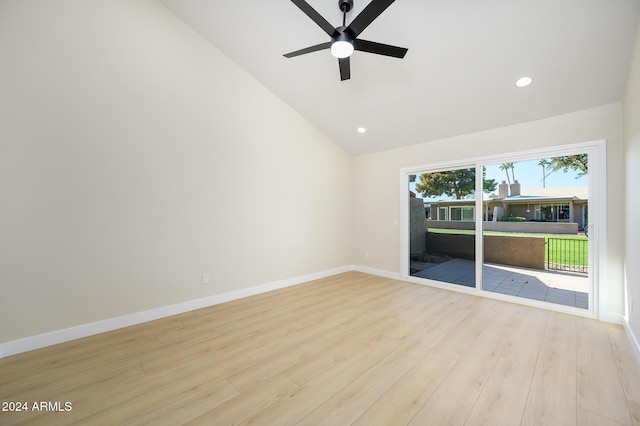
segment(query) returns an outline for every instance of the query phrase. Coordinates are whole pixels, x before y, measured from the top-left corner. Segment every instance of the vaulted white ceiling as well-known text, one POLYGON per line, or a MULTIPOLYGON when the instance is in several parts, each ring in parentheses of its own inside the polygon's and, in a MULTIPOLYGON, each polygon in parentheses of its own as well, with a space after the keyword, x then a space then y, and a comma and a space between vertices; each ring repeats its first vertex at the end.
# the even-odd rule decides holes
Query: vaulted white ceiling
MULTIPOLYGON (((328 36, 289 0, 162 0, 165 5, 261 83, 294 108, 334 141, 354 155, 426 142, 462 134, 524 122, 620 101, 626 80, 630 53, 640 10, 639 0, 397 0, 360 35, 362 39, 409 48, 406 58, 398 59, 356 51, 351 58, 351 80, 340 82, 337 60, 326 50, 288 59, 283 57, 284 53, 328 41, 328 36), (515 80, 524 74, 533 77, 533 84, 523 89, 515 88, 515 80), (360 135, 355 129, 364 126, 368 131, 360 135)), ((334 26, 341 25, 342 19, 337 0, 306 0, 334 26)), ((354 10, 347 15, 347 25, 371 0, 354 0, 354 10)))

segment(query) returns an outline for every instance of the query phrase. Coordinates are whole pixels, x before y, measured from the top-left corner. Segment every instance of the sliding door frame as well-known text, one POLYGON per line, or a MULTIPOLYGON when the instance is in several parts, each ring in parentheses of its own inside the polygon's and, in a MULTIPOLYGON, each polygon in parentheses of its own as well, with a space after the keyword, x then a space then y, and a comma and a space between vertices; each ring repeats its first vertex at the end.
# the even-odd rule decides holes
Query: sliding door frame
POLYGON ((402 279, 414 283, 495 299, 581 316, 609 321, 607 310, 607 287, 600 283, 606 283, 606 225, 607 221, 606 178, 606 139, 587 142, 564 145, 461 160, 427 164, 402 168, 400 172, 400 253, 401 267, 400 272, 402 279), (584 153, 589 154, 589 181, 588 185, 589 207, 589 302, 588 310, 491 292, 482 289, 484 255, 483 238, 477 238, 483 235, 483 186, 482 171, 484 166, 509 162, 514 162, 584 153), (475 260, 476 284, 474 288, 411 276, 409 272, 409 213, 408 200, 409 176, 463 168, 476 168, 476 191, 475 208, 476 253, 475 260))

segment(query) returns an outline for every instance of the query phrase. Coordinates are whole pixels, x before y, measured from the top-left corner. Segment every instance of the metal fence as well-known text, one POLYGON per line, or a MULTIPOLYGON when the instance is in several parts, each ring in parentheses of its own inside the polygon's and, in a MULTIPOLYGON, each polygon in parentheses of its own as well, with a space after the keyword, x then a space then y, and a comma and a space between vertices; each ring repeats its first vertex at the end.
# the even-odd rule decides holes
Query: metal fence
POLYGON ((546 247, 546 261, 547 269, 583 273, 588 273, 588 239, 547 238, 546 247))

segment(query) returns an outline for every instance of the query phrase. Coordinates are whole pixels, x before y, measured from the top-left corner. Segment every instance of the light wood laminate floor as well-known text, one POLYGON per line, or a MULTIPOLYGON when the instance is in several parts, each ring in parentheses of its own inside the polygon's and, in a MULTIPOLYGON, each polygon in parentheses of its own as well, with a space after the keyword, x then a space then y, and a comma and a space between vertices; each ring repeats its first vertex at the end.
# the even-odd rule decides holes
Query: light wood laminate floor
POLYGON ((29 412, 0 412, 0 424, 63 425, 185 424, 328 425, 521 425, 640 425, 640 374, 622 327, 571 316, 354 272, 351 272, 19 355, 0 360, 0 401, 28 402, 29 412), (56 402, 71 411, 49 412, 31 411, 33 402, 56 402))

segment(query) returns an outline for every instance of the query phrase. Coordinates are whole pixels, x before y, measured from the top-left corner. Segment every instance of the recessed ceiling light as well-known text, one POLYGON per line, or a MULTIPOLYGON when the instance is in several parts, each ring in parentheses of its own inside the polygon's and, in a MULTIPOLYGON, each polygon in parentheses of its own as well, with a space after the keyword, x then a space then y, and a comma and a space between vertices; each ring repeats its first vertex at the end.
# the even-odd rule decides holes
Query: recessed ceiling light
POLYGON ((358 127, 357 130, 360 133, 364 133, 366 132, 366 128, 362 127, 358 127))
POLYGON ((524 76, 524 77, 519 78, 515 83, 516 86, 520 88, 526 87, 532 83, 532 78, 528 76, 524 76))

